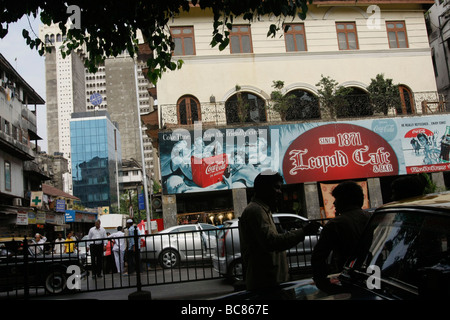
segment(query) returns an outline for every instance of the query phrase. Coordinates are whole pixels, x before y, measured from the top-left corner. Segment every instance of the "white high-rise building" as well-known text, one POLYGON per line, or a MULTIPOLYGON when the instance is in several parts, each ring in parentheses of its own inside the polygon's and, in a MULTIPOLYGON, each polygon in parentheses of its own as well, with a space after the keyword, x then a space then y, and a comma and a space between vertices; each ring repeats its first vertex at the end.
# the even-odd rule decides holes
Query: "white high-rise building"
MULTIPOLYGON (((153 110, 153 98, 149 96, 148 91, 149 83, 142 73, 143 63, 138 63, 136 75, 134 70, 135 66, 134 60, 128 54, 122 54, 115 58, 107 59, 104 64, 99 66, 97 73, 91 73, 84 67, 83 56, 82 49, 64 58, 57 49, 46 55, 47 114, 49 154, 62 154, 69 162, 69 168, 71 168, 70 153, 70 134, 69 121, 73 112, 108 110, 112 120, 118 123, 122 139, 122 159, 134 159, 141 164, 141 143, 144 151, 144 159, 147 176, 153 177, 153 148, 150 140, 143 131, 143 141, 139 143, 138 105, 141 113, 147 113, 153 110), (101 103, 93 103, 90 98, 94 94, 101 95, 101 103)), ((48 44, 58 48, 64 40, 57 25, 47 26, 42 25, 40 29, 40 38, 48 44)), ((66 192, 72 193, 71 185, 66 192)))
MULTIPOLYGON (((39 31, 41 40, 45 42, 48 46, 53 46, 51 53, 46 53, 45 59, 46 77, 46 93, 48 145, 48 153, 51 155, 55 154, 62 155, 68 160, 68 167, 71 168, 70 154, 71 150, 70 145, 70 130, 69 121, 73 112, 81 112, 86 110, 85 95, 85 80, 83 60, 83 55, 81 51, 73 52, 69 55, 63 58, 61 52, 56 49, 62 44, 63 38, 60 30, 56 24, 51 26, 41 26, 39 31)), ((64 192, 72 193, 71 176, 70 171, 65 184, 68 188, 64 192)))

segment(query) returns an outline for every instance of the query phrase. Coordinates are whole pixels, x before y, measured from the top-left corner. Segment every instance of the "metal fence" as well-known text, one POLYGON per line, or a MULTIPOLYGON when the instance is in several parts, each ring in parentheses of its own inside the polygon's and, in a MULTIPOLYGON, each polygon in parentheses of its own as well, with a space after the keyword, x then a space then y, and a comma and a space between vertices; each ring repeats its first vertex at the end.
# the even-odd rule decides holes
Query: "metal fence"
MULTIPOLYGON (((101 277, 94 273, 96 260, 92 251, 87 249, 93 243, 89 239, 66 243, 56 243, 34 244, 27 239, 0 243, 0 299, 26 299, 47 295, 119 289, 124 288, 141 288, 147 286, 203 280, 225 278, 236 280, 242 278, 242 268, 237 227, 174 233, 162 233, 129 237, 119 237, 100 239, 104 246, 112 245, 111 254, 101 253, 101 277), (75 249, 71 252, 55 253, 55 245, 70 248, 69 244, 75 249), (125 269, 116 265, 115 258, 124 260, 125 269), (130 242, 138 243, 135 251, 128 250, 130 242)), ((297 246, 287 251, 292 273, 309 271, 311 251, 319 236, 310 236, 297 246)))

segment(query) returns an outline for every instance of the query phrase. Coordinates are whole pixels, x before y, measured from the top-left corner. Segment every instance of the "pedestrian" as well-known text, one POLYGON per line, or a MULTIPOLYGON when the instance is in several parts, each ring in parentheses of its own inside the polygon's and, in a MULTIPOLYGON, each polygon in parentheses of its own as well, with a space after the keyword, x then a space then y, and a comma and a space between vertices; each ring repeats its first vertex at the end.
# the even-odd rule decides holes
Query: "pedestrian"
POLYGON ((362 208, 364 201, 364 194, 360 185, 352 181, 347 181, 341 183, 333 189, 332 195, 335 199, 334 204, 336 213, 336 217, 330 220, 323 228, 319 239, 313 250, 311 261, 313 272, 313 278, 317 287, 323 291, 329 294, 340 292, 340 287, 336 284, 337 280, 328 278, 328 275, 341 272, 345 263, 351 256, 368 221, 369 215, 362 208), (330 253, 332 258, 330 264, 327 263, 330 253))
POLYGON ((115 239, 113 248, 113 252, 117 270, 120 273, 124 273, 124 257, 126 249, 126 244, 125 237, 124 239, 125 233, 121 230, 123 230, 122 226, 118 226, 117 228, 117 232, 112 235, 115 239))
POLYGON ((73 231, 69 231, 65 240, 65 244, 64 245, 65 247, 64 252, 67 253, 71 254, 75 252, 75 245, 76 243, 73 236, 73 231))
POLYGON ((288 264, 285 250, 289 249, 305 239, 305 235, 311 234, 317 232, 318 228, 318 224, 309 224, 302 229, 295 230, 280 234, 277 230, 272 217, 272 213, 276 211, 277 204, 281 198, 281 188, 283 180, 280 174, 269 170, 261 173, 257 175, 254 181, 254 188, 255 194, 251 201, 244 210, 239 220, 239 230, 241 251, 243 260, 244 277, 247 290, 258 292, 260 296, 270 299, 278 299, 283 298, 279 289, 279 283, 289 281, 288 264))
POLYGON ((31 248, 35 255, 39 255, 44 254, 44 244, 47 240, 48 239, 44 236, 38 233, 36 233, 34 238, 31 242, 33 246, 31 248))
POLYGON ((407 175, 396 178, 392 183, 391 186, 391 200, 396 201, 403 199, 419 196, 423 194, 425 190, 427 183, 426 179, 421 175, 407 175))
POLYGON ((101 225, 101 221, 96 219, 95 226, 90 229, 88 235, 88 239, 91 240, 89 248, 91 255, 92 262, 93 278, 98 277, 102 277, 103 255, 105 245, 105 241, 107 237, 105 229, 101 225))
POLYGON ((53 251, 54 254, 59 255, 63 253, 64 253, 64 246, 65 238, 64 240, 61 233, 59 233, 58 232, 57 237, 54 242, 54 246, 53 251))
POLYGON ((112 251, 112 249, 114 245, 114 240, 111 235, 110 232, 107 232, 108 242, 107 240, 104 253, 105 263, 104 270, 104 274, 110 273, 114 273, 115 272, 115 268, 114 257, 112 251))
POLYGON ((135 254, 136 250, 139 246, 140 249, 139 239, 136 244, 135 241, 134 236, 136 232, 138 236, 140 236, 140 232, 138 228, 137 227, 133 225, 133 221, 132 219, 128 219, 126 223, 129 237, 128 236, 127 258, 128 270, 127 274, 131 274, 135 272, 136 265, 135 262, 135 254))

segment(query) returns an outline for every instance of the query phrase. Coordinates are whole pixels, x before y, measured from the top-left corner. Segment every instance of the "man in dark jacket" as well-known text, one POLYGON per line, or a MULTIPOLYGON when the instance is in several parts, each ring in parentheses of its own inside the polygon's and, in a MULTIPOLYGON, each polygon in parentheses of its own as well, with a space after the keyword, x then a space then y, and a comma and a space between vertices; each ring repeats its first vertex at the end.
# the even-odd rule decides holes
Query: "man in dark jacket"
POLYGON ((319 239, 313 251, 311 261, 313 269, 313 276, 316 286, 320 289, 330 294, 340 292, 340 288, 331 283, 328 277, 329 273, 336 273, 342 271, 344 265, 347 259, 351 256, 356 245, 368 221, 369 217, 362 209, 364 198, 363 190, 356 182, 348 181, 340 184, 331 192, 335 199, 334 204, 336 212, 336 217, 331 220, 324 226, 319 239), (327 265, 327 259, 332 252, 332 260, 331 265, 327 265))
POLYGON ((283 180, 279 173, 271 171, 266 171, 261 173, 255 178, 254 185, 255 196, 245 209, 242 214, 239 221, 239 227, 241 251, 243 260, 244 274, 247 290, 253 291, 257 291, 265 297, 273 299, 278 297, 277 285, 282 282, 289 280, 288 265, 285 251, 304 239, 305 235, 317 232, 317 226, 312 224, 303 228, 281 234, 278 233, 272 217, 272 212, 276 211, 277 199, 281 198, 281 187, 283 180))

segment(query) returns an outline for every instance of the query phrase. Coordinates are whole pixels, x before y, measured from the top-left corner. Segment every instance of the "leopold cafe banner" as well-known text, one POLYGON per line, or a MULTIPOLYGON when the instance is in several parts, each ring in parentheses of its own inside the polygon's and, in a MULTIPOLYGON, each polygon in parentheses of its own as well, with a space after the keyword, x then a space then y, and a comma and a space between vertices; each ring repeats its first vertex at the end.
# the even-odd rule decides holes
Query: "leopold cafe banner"
POLYGON ((159 133, 161 165, 163 189, 164 194, 172 194, 247 187, 251 187, 257 174, 267 169, 271 169, 280 172, 287 184, 310 182, 365 178, 450 170, 450 116, 445 115, 434 116, 406 117, 359 120, 344 122, 321 122, 252 127, 202 130, 201 123, 195 123, 193 131, 182 129, 159 133))

